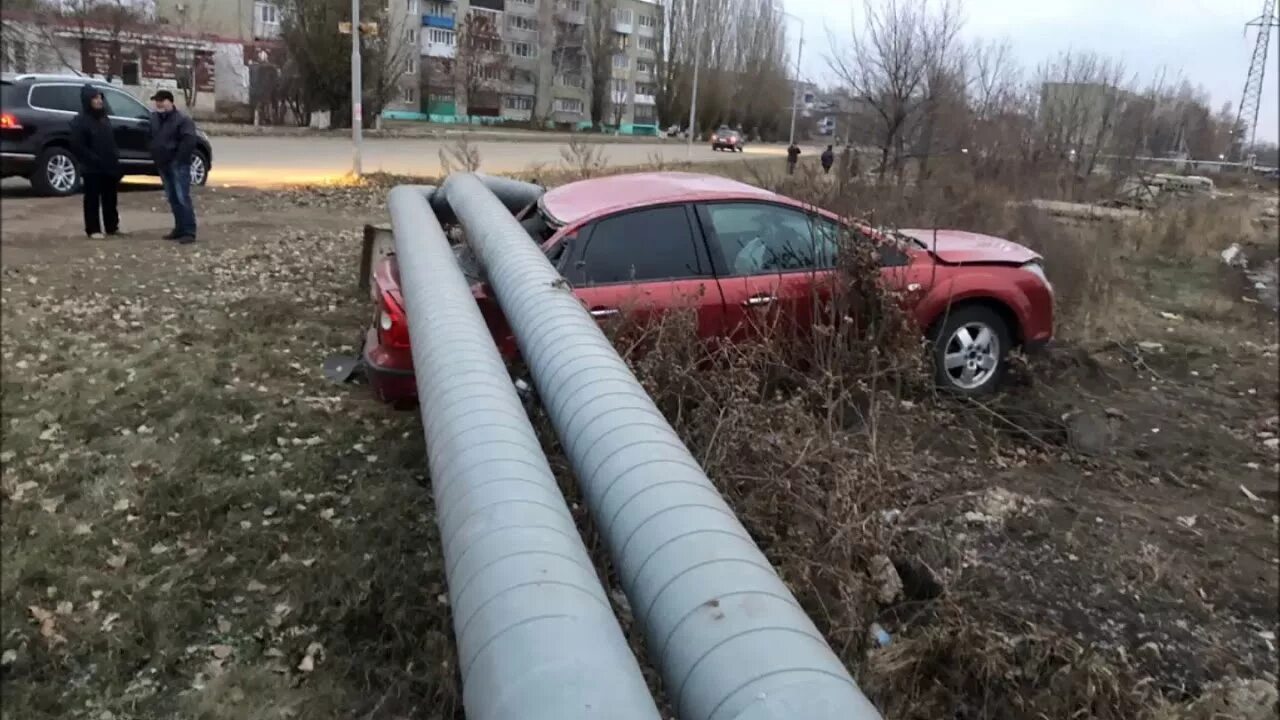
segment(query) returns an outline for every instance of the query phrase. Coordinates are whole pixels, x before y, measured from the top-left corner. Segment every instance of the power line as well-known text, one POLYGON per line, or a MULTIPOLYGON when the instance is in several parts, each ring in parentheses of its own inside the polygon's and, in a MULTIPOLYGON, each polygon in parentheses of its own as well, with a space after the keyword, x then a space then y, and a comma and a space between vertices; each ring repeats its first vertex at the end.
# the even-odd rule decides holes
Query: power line
POLYGON ((1256 40, 1234 128, 1237 134, 1233 150, 1236 157, 1242 157, 1254 146, 1256 139, 1256 127, 1260 108, 1270 37, 1273 28, 1280 27, 1280 18, 1276 17, 1277 0, 1263 0, 1263 11, 1258 17, 1246 24, 1246 34, 1250 27, 1257 27, 1256 40))

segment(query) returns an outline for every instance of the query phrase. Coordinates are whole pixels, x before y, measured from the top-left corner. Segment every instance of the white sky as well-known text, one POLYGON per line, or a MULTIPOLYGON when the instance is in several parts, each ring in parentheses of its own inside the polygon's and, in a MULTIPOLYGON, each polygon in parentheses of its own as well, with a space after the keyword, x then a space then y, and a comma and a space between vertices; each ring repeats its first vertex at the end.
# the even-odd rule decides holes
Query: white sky
MULTIPOLYGON (((1262 0, 964 0, 965 25, 961 34, 967 38, 1009 39, 1020 62, 1029 70, 1039 62, 1065 50, 1091 51, 1122 59, 1130 71, 1139 73, 1143 82, 1163 68, 1168 78, 1182 77, 1210 91, 1214 113, 1227 100, 1237 108, 1254 44, 1255 33, 1244 35, 1244 24, 1261 14, 1262 0)), ((863 7, 862 0, 783 0, 786 11, 803 19, 805 42, 801 64, 806 76, 820 82, 831 80, 826 60, 831 53, 827 29, 847 38, 863 7)), ((1258 128, 1258 139, 1276 141, 1280 136, 1280 35, 1273 29, 1258 128)))

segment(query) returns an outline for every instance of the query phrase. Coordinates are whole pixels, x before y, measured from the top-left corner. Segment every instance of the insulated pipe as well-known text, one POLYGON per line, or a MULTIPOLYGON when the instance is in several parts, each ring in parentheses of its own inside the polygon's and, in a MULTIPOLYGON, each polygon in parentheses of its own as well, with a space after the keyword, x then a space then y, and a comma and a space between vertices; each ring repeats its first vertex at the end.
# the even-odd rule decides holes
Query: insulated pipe
POLYGON ((680 720, 866 720, 879 717, 838 658, 592 318, 537 247, 492 194, 473 176, 453 175, 444 185, 529 367, 538 393, 568 456, 636 618, 645 631, 649 656, 664 676, 664 686, 680 720))
MULTIPOLYGON (((544 194, 545 188, 535 184, 501 177, 476 173, 475 176, 498 198, 506 209, 513 215, 534 203, 544 194)), ((432 209, 441 223, 453 223, 457 221, 453 210, 448 202, 447 193, 444 189, 431 186, 415 186, 424 189, 431 188, 429 196, 432 209)))
POLYGON ((388 198, 410 331, 411 345, 463 687, 463 702, 468 720, 661 720, 658 711, 580 537, 572 517, 469 288, 420 188, 396 187, 388 198))

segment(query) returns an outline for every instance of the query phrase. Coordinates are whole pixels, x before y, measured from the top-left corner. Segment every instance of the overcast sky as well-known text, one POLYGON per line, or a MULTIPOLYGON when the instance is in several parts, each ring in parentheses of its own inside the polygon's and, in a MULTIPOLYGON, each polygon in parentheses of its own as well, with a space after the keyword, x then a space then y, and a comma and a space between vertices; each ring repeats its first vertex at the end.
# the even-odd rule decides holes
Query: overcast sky
MULTIPOLYGON (((1129 71, 1140 73, 1145 82, 1163 67, 1169 77, 1181 76, 1211 92, 1214 113, 1227 101, 1237 108, 1254 44, 1254 33, 1244 36, 1244 24, 1261 13, 1262 0, 964 0, 964 38, 1008 38, 1019 60, 1029 68, 1063 50, 1092 51, 1123 59, 1129 71)), ((806 75, 820 82, 831 80, 826 60, 831 53, 827 30, 847 38, 862 9, 862 0, 782 0, 787 11, 803 19, 805 40, 802 65, 806 75)), ((1280 134, 1280 110, 1277 89, 1280 85, 1280 40, 1273 29, 1257 137, 1275 142, 1280 134)))

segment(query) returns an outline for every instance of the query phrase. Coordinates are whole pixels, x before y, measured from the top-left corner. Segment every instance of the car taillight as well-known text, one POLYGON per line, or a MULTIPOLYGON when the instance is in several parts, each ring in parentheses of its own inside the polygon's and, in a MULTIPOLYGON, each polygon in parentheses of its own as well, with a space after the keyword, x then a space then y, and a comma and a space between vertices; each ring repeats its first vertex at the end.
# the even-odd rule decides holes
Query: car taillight
POLYGON ((378 332, 379 344, 389 348, 400 349, 408 349, 410 345, 407 317, 403 308, 393 295, 385 291, 380 296, 378 323, 378 332))
POLYGON ((12 113, 0 113, 0 129, 22 129, 22 125, 12 113))

